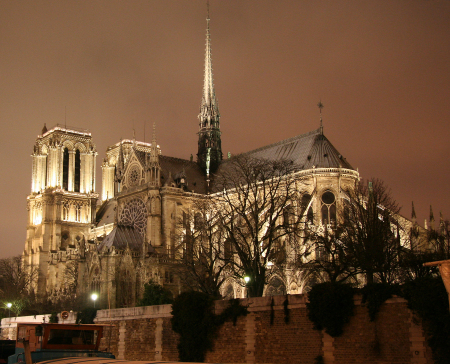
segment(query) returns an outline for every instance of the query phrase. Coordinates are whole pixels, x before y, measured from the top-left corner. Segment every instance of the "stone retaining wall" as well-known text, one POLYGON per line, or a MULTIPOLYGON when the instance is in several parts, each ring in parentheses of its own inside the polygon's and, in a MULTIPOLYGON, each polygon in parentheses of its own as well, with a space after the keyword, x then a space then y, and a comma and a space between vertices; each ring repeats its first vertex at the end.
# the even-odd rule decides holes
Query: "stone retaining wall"
MULTIPOLYGON (((243 299, 241 304, 249 306, 249 315, 239 318, 235 327, 232 322, 227 322, 220 328, 212 351, 207 353, 205 361, 220 363, 314 363, 316 357, 322 356, 327 364, 392 364, 432 364, 431 352, 425 341, 422 328, 407 307, 407 302, 401 298, 392 298, 382 305, 375 322, 370 322, 367 309, 360 299, 355 299, 355 315, 344 329, 344 333, 341 337, 333 338, 323 332, 315 330, 307 315, 305 295, 289 295, 288 315, 290 321, 285 323, 284 296, 274 296, 273 322, 271 326, 271 297, 253 298, 243 299)), ((172 331, 170 322, 171 314, 171 305, 161 305, 126 309, 104 310, 98 312, 96 322, 113 325, 105 329, 102 347, 111 350, 118 359, 139 360, 178 360, 177 347, 178 335, 172 331)), ((220 313, 228 305, 228 301, 216 301, 216 313, 220 313)))

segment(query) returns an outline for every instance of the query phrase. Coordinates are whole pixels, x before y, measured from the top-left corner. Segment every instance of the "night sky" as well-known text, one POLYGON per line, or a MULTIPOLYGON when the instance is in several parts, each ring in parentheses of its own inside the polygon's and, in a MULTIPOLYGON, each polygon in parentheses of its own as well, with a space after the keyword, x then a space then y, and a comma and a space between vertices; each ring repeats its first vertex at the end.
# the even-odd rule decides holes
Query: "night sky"
MULTIPOLYGON (((355 0, 351 1, 273 0, 211 0, 210 11, 214 81, 220 108, 223 152, 240 153, 319 128, 318 100, 323 102, 324 134, 364 178, 378 177, 389 185, 405 216, 410 216, 413 200, 420 224, 428 217, 430 203, 438 222, 440 210, 450 219, 449 177, 450 57, 450 0, 355 0)), ((49 128, 58 123, 89 129, 97 148, 97 191, 101 192, 101 163, 107 147, 123 138, 132 138, 134 128, 139 139, 149 141, 153 122, 157 125, 157 139, 163 154, 187 159, 197 152, 198 113, 202 94, 206 20, 206 0, 89 1, 0 1, 0 91, 1 153, 0 258, 19 254, 23 251, 26 234, 26 197, 31 191, 31 155, 35 141, 45 122, 49 128)))

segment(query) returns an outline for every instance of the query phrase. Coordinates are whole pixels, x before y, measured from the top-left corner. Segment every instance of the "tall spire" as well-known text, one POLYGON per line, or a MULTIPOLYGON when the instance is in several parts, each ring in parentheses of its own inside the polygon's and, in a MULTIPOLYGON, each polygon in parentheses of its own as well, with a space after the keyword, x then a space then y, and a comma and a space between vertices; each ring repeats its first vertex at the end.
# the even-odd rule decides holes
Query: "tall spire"
POLYGON ((416 220, 416 214, 413 200, 412 203, 412 209, 411 218, 413 221, 414 223, 416 220))
POLYGON ((210 170, 214 173, 222 159, 220 123, 219 124, 220 115, 214 87, 212 68, 211 47, 209 7, 209 0, 207 3, 207 19, 205 60, 204 69, 204 79, 202 100, 198 117, 200 121, 199 126, 199 134, 197 161, 201 168, 206 172, 207 166, 207 161, 208 149, 210 149, 210 170))
POLYGON ((433 231, 435 226, 434 225, 435 221, 433 212, 432 207, 430 204, 430 227, 433 231))
POLYGON ((160 187, 160 169, 161 171, 159 160, 159 153, 157 144, 156 133, 156 124, 154 121, 153 126, 153 133, 150 153, 147 156, 148 159, 146 159, 147 163, 146 174, 146 182, 150 184, 155 187, 160 187))
POLYGON ((317 106, 318 106, 318 107, 320 111, 320 134, 323 134, 323 127, 322 114, 322 110, 324 107, 323 103, 320 101, 322 100, 320 100, 317 106))
POLYGON ((151 149, 151 162, 154 163, 159 163, 159 159, 157 146, 156 133, 156 124, 154 121, 153 126, 153 131, 151 149))
POLYGON ((121 182, 123 176, 124 170, 124 160, 122 144, 122 140, 120 140, 119 147, 117 165, 116 163, 115 177, 115 181, 117 182, 121 182))

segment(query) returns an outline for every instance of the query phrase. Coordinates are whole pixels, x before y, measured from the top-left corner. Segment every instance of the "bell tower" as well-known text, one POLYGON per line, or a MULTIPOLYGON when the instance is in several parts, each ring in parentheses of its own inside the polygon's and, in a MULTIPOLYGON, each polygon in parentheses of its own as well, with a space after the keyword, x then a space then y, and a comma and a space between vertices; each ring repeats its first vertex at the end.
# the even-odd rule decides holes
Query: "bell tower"
POLYGON ((81 129, 57 125, 48 131, 45 124, 41 135, 37 136, 32 156, 32 174, 31 193, 27 199, 28 220, 27 225, 27 235, 23 257, 26 266, 37 268, 39 273, 35 288, 37 294, 41 295, 52 290, 63 288, 64 282, 64 270, 66 263, 80 247, 83 240, 87 238, 88 232, 95 219, 96 207, 98 196, 94 191, 95 187, 95 167, 97 153, 89 131, 81 129))
POLYGON ((217 99, 216 98, 213 80, 211 52, 211 45, 209 21, 209 3, 208 6, 207 19, 206 42, 204 80, 202 100, 198 117, 199 118, 198 147, 197 162, 201 168, 205 171, 207 175, 216 171, 222 159, 221 139, 220 122, 219 123, 220 116, 217 99))

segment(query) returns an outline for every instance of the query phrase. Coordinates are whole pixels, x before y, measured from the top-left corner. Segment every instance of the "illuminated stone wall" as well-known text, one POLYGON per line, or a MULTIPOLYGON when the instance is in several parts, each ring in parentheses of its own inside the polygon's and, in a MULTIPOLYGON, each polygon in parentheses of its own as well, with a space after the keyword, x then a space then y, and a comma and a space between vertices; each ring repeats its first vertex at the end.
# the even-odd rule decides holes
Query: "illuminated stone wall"
MULTIPOLYGON (((315 357, 322 356, 326 364, 371 363, 425 364, 432 363, 430 350, 425 341, 421 326, 416 324, 405 300, 398 298, 392 298, 382 305, 376 321, 370 322, 367 307, 356 297, 355 315, 344 329, 344 334, 338 338, 333 338, 321 331, 314 330, 312 322, 308 319, 304 295, 288 295, 289 323, 284 322, 286 314, 283 304, 286 296, 274 296, 273 315, 273 324, 271 324, 271 297, 244 299, 242 303, 249 306, 249 315, 238 319, 235 327, 232 322, 226 322, 220 329, 214 344, 214 349, 206 355, 205 362, 236 363, 314 363, 315 357)), ((171 305, 162 306, 140 307, 127 309, 103 310, 98 312, 97 322, 112 324, 112 328, 107 328, 101 345, 105 349, 110 349, 119 359, 136 360, 178 360, 176 347, 179 336, 170 329, 171 305)), ((216 313, 227 307, 228 301, 216 301, 216 313)))

